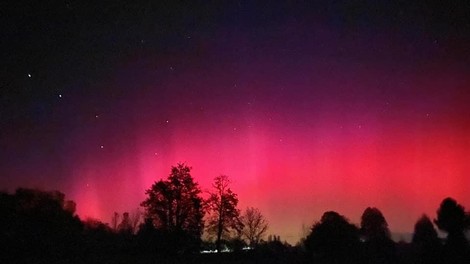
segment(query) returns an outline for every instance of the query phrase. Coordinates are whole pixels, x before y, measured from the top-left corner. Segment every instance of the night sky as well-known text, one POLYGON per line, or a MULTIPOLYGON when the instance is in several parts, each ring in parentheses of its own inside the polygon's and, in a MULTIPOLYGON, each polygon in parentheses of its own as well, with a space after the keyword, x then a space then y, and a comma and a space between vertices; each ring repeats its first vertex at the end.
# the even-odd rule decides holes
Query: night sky
POLYGON ((183 161, 193 167, 192 174, 204 190, 208 190, 215 175, 226 174, 233 180, 232 189, 239 194, 241 209, 250 206, 258 207, 270 222, 270 231, 291 242, 297 241, 304 225, 309 226, 327 210, 336 210, 357 224, 366 206, 377 206, 384 214, 393 232, 410 232, 422 212, 433 217, 442 198, 451 196, 470 209, 470 13, 470 4, 466 1, 420 1, 411 4, 406 1, 291 1, 283 4, 257 1, 113 1, 90 4, 71 1, 12 1, 0 4, 0 190, 14 191, 19 186, 60 190, 76 202, 81 218, 94 217, 109 223, 113 212, 131 211, 138 207, 151 183, 169 175, 171 166, 183 161))

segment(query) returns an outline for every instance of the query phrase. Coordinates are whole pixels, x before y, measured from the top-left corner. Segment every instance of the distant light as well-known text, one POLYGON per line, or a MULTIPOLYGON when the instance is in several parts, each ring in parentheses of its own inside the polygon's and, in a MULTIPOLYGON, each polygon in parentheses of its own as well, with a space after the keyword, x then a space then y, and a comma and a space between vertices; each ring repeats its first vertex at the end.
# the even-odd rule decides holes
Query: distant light
POLYGON ((29 72, 27 75, 30 79, 32 76, 29 72))
POLYGON ((62 98, 62 94, 58 94, 58 97, 61 98, 62 98))
POLYGON ((100 148, 103 149, 104 149, 104 145, 101 145, 100 148))
POLYGON ((203 250, 199 252, 203 254, 212 253, 217 253, 217 250, 203 250))
POLYGON ((169 123, 169 120, 164 121, 167 123, 169 123))

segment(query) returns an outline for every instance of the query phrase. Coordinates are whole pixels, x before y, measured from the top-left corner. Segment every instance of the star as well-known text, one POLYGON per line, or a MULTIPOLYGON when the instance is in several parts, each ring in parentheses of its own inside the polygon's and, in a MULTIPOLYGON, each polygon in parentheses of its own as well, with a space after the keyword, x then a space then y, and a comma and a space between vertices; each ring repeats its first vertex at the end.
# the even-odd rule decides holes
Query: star
POLYGON ((104 149, 104 145, 101 145, 100 148, 103 149, 104 149))
POLYGON ((62 98, 62 94, 58 94, 58 97, 61 98, 62 98))
POLYGON ((26 75, 30 78, 32 78, 32 75, 29 73, 26 75))
POLYGON ((169 120, 164 121, 167 123, 169 123, 169 120))

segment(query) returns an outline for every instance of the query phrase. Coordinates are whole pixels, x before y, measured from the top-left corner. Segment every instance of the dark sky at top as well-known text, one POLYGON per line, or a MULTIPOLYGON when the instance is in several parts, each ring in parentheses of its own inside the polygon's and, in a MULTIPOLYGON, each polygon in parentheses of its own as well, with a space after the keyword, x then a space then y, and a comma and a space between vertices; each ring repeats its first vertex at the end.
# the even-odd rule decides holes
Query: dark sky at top
POLYGON ((376 205, 384 211, 394 229, 407 232, 421 212, 433 214, 443 196, 450 195, 470 205, 462 185, 469 183, 470 111, 470 3, 466 1, 321 1, 122 1, 104 1, 88 3, 81 1, 9 1, 0 3, 0 189, 11 191, 20 186, 62 190, 77 202, 79 213, 108 221, 112 212, 135 209, 152 182, 166 175, 176 162, 188 162, 194 169, 194 176, 204 188, 209 188, 211 179, 221 173, 231 176, 243 206, 259 206, 270 220, 273 231, 295 241, 302 223, 308 224, 329 209, 338 210, 356 221, 365 206, 376 205))

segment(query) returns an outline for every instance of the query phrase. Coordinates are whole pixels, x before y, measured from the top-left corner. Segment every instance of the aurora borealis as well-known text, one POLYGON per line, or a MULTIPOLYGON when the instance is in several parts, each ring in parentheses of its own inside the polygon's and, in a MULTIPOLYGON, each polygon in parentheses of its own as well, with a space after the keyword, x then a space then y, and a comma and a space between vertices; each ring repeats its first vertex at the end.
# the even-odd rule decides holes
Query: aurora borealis
POLYGON ((215 176, 226 173, 233 181, 233 189, 240 197, 241 210, 248 206, 258 207, 270 221, 270 231, 295 244, 300 235, 302 224, 309 225, 328 210, 336 210, 356 224, 367 205, 381 209, 394 232, 410 232, 422 212, 433 217, 441 200, 450 195, 469 208, 470 164, 470 79, 468 5, 457 2, 444 7, 431 3, 425 4, 385 1, 381 5, 371 1, 333 2, 274 4, 246 1, 230 4, 141 3, 127 4, 119 2, 91 6, 73 0, 49 6, 33 6, 19 3, 7 6, 10 16, 3 18, 2 65, 0 157, 0 188, 11 191, 20 186, 60 190, 76 202, 79 215, 109 221, 114 211, 122 212, 135 209, 144 198, 144 192, 154 181, 167 176, 172 165, 182 161, 193 167, 192 176, 207 190, 215 176))

